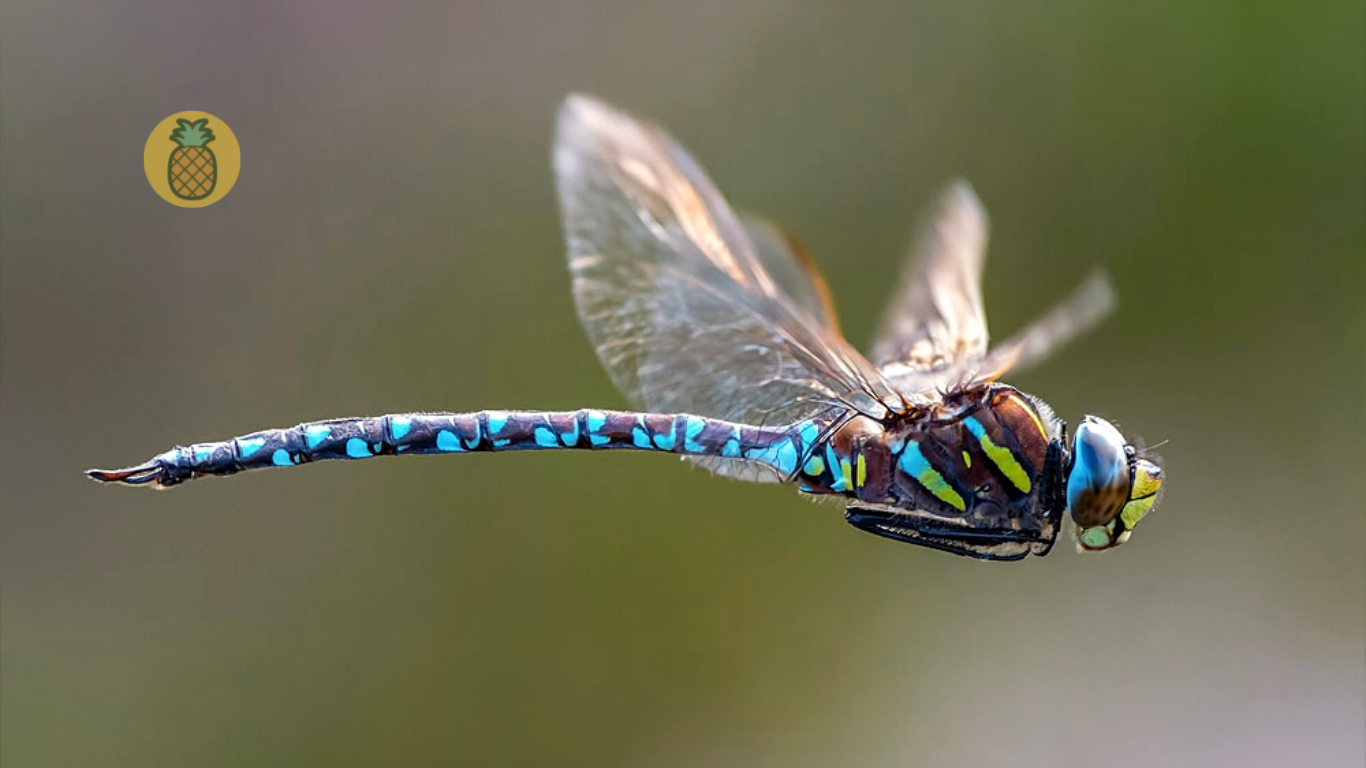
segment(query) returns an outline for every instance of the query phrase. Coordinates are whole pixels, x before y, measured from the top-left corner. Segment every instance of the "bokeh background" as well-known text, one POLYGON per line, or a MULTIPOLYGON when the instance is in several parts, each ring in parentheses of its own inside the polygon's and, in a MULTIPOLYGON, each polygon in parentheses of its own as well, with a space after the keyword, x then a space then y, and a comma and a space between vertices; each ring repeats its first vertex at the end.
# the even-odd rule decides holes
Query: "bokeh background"
POLYGON ((1362 4, 1004 2, 392 3, 9 2, 0 25, 2 227, 2 741, 5 766, 482 765, 742 766, 855 765, 1360 766, 1366 758, 1366 520, 1362 433, 1366 423, 1366 19, 1362 4), (1016 384, 1047 399, 1069 421, 1097 412, 1164 448, 1169 492, 1129 546, 1108 556, 1076 557, 1063 542, 1050 558, 1002 567, 870 538, 785 489, 721 482, 661 456, 536 454, 330 464, 200 483, 164 495, 95 486, 80 470, 137 461, 173 445, 322 417, 423 409, 622 406, 574 321, 548 159, 553 110, 569 90, 586 90, 664 122, 701 160, 734 203, 788 223, 826 268, 851 339, 869 338, 918 211, 951 174, 972 180, 994 217, 986 299, 999 337, 1064 295, 1094 264, 1109 265, 1122 296, 1119 315, 1016 384), (140 165, 144 140, 160 119, 191 108, 225 119, 243 145, 243 174, 227 199, 205 210, 176 209, 151 192, 140 165))

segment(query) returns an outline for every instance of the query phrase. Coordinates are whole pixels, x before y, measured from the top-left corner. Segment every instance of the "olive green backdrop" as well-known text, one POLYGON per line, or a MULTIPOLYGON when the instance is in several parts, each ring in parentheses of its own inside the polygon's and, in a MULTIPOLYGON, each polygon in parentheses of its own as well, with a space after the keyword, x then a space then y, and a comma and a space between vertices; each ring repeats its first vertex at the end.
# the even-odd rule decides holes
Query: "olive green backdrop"
POLYGON ((1364 643, 1366 355, 1366 24, 1361 3, 812 2, 618 3, 51 3, 9 0, 0 27, 2 227, 2 747, 5 766, 310 766, 1360 765, 1366 756, 1364 643), (667 124, 737 204, 787 222, 826 268, 850 338, 865 343, 897 272, 914 214, 952 174, 972 180, 994 218, 986 291, 993 327, 1003 336, 1066 293, 1096 263, 1110 266, 1122 299, 1118 316, 1041 368, 1011 380, 1075 420, 1090 411, 1164 447, 1168 494, 1128 547, 1106 556, 1077 557, 1064 540, 1050 558, 1011 565, 982 564, 872 538, 788 489, 725 483, 660 456, 523 454, 338 463, 203 482, 164 495, 95 486, 80 470, 137 461, 172 445, 324 417, 413 409, 621 407, 574 319, 548 162, 553 111, 567 91, 588 90, 667 124), (140 159, 149 130, 169 114, 197 108, 220 116, 241 139, 242 175, 226 199, 202 211, 171 207, 148 188, 140 159))

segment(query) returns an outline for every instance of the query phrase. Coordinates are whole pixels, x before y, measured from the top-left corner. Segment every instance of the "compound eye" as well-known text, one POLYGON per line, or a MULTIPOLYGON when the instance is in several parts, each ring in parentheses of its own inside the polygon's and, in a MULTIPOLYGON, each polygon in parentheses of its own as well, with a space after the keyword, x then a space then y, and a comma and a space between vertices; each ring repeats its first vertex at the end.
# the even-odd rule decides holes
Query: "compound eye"
POLYGON ((1146 459, 1138 458, 1132 463, 1132 484, 1130 499, 1121 512, 1120 519, 1126 529, 1131 530, 1147 515, 1154 505, 1163 480, 1162 467, 1146 459))
POLYGON ((1074 438, 1072 462, 1067 484, 1067 502, 1070 515, 1076 524, 1084 528, 1104 525, 1116 517, 1129 499, 1130 479, 1129 459, 1123 437, 1114 426, 1102 419, 1087 415, 1078 427, 1074 438))

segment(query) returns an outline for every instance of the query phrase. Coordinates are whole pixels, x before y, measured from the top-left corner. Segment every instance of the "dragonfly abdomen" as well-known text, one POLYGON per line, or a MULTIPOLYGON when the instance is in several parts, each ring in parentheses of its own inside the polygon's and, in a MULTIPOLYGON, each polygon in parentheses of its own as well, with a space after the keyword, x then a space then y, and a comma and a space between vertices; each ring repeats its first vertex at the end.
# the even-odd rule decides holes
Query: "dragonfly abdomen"
POLYGON ((686 414, 668 415, 584 409, 562 412, 515 412, 492 410, 467 413, 414 413, 308 422, 290 428, 265 430, 226 440, 173 448, 138 466, 120 470, 91 470, 88 475, 100 481, 167 487, 204 475, 223 476, 257 468, 284 467, 332 459, 361 459, 387 455, 413 455, 499 451, 571 449, 602 450, 636 450, 751 460, 771 467, 787 478, 795 472, 799 445, 793 429, 757 427, 686 414))

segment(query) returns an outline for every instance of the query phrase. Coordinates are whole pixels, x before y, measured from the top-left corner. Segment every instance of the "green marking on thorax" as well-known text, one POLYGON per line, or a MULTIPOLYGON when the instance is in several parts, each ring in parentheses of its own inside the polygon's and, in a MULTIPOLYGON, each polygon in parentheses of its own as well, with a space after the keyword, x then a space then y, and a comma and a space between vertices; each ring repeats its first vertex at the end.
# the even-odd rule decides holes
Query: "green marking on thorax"
POLYGON ((1029 493, 1032 487, 1032 483, 1027 473, 1016 457, 1008 448, 998 445, 991 440, 982 424, 974 417, 968 417, 965 421, 966 426, 975 436, 984 452, 987 456, 1015 487, 1023 493, 1029 493))
POLYGON ((911 441, 906 446, 899 460, 902 469, 913 477, 931 493, 942 501, 961 511, 966 511, 966 501, 927 460, 923 455, 917 442, 911 441))

